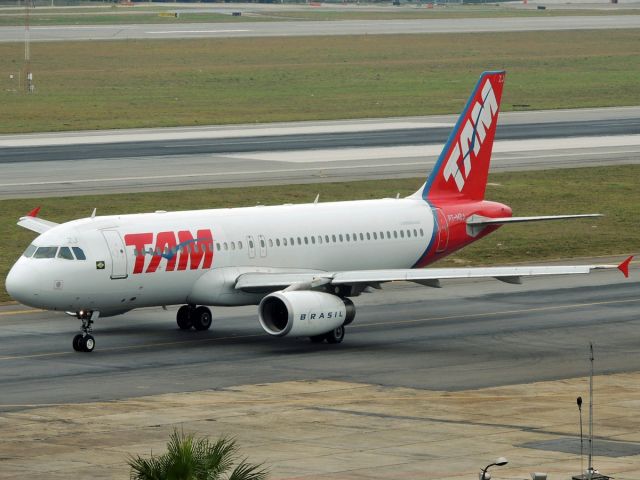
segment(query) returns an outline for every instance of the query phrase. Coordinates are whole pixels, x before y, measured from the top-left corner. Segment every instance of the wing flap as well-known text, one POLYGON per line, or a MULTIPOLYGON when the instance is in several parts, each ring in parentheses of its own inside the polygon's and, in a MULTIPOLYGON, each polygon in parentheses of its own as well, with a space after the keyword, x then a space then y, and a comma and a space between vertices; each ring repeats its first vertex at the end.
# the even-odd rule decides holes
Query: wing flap
POLYGON ((532 266, 498 267, 445 268, 411 269, 366 270, 358 271, 328 272, 294 273, 248 273, 240 275, 236 282, 235 289, 248 291, 255 290, 275 290, 288 288, 301 289, 311 289, 323 286, 327 284, 336 285, 364 285, 377 287, 381 283, 397 281, 405 281, 412 282, 439 289, 441 280, 494 278, 503 282, 513 284, 520 284, 523 277, 558 275, 566 275, 587 274, 596 269, 616 269, 619 265, 571 265, 569 266, 532 266))

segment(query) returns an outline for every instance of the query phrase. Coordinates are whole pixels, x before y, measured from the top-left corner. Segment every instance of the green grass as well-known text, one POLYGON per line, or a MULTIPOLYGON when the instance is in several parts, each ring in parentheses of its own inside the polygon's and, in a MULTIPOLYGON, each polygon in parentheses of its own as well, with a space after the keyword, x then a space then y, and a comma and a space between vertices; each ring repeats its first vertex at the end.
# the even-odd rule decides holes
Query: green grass
MULTIPOLYGON (((42 13, 30 15, 29 23, 33 26, 66 25, 109 25, 132 24, 171 24, 175 23, 234 22, 277 21, 276 19, 258 16, 246 16, 235 17, 230 14, 216 13, 180 13, 179 18, 160 16, 158 12, 137 11, 133 12, 107 12, 102 13, 72 14, 60 14, 42 13)), ((0 26, 19 26, 24 25, 24 16, 0 15, 0 26)), ((174 13, 170 9, 166 12, 174 13)))
POLYGON ((531 109, 543 109, 635 105, 640 97, 640 29, 627 30, 426 35, 350 36, 295 38, 204 39, 167 41, 59 42, 31 44, 32 67, 37 91, 33 96, 15 92, 17 81, 9 81, 9 72, 17 74, 23 66, 24 45, 0 43, 0 99, 3 114, 0 118, 0 133, 19 132, 219 124, 458 113, 482 70, 504 68, 508 71, 502 110, 512 110, 514 105, 526 105, 531 109))
MULTIPOLYGON (((507 226, 443 261, 440 265, 475 265, 616 254, 623 256, 640 251, 640 230, 637 225, 640 214, 640 189, 638 185, 640 166, 636 165, 529 172, 491 174, 486 198, 511 205, 515 215, 578 213, 604 213, 605 218, 507 226)), ((115 195, 0 201, 0 243, 3 247, 0 259, 0 301, 9 300, 4 288, 4 279, 11 265, 36 235, 15 225, 16 220, 33 206, 42 205, 41 217, 60 222, 88 215, 96 205, 100 215, 154 211, 159 209, 180 210, 197 207, 208 208, 312 202, 318 192, 322 201, 394 197, 398 191, 404 196, 415 191, 424 180, 417 178, 308 185, 293 185, 273 187, 255 187, 115 195)))

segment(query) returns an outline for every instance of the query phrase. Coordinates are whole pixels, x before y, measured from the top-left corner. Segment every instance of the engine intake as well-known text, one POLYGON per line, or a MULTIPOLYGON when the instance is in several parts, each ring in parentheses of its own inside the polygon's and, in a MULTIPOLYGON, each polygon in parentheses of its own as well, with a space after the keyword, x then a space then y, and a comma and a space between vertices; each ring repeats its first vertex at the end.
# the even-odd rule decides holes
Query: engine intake
POLYGON ((321 335, 341 326, 350 324, 355 319, 355 306, 351 300, 326 293, 310 291, 278 291, 264 297, 259 306, 259 321, 263 329, 269 334, 275 336, 310 336, 321 335))

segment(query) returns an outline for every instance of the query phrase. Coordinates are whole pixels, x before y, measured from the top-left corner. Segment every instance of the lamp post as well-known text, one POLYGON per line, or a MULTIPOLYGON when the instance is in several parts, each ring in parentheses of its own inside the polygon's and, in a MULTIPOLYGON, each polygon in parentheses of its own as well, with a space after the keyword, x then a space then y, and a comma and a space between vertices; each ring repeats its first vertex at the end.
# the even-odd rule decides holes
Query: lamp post
POLYGON ((506 458, 504 457, 499 457, 492 463, 486 466, 479 474, 479 479, 482 480, 490 480, 491 476, 488 473, 489 468, 493 466, 503 466, 507 464, 508 462, 506 458))

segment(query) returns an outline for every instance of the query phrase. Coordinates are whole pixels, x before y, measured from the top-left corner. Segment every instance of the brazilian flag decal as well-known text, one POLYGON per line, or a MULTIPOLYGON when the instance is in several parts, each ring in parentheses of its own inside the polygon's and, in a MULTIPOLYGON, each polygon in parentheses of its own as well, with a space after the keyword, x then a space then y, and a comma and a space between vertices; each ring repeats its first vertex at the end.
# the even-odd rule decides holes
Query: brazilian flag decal
POLYGON ((104 270, 105 268, 105 262, 103 261, 96 261, 96 269, 100 270, 104 270))

